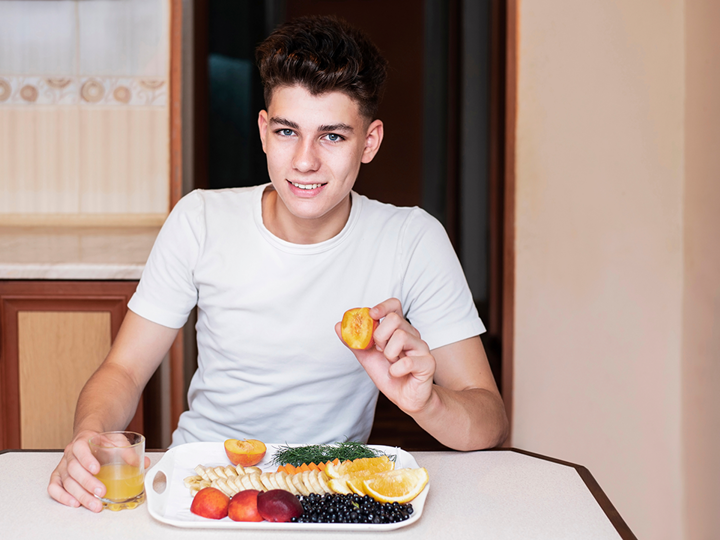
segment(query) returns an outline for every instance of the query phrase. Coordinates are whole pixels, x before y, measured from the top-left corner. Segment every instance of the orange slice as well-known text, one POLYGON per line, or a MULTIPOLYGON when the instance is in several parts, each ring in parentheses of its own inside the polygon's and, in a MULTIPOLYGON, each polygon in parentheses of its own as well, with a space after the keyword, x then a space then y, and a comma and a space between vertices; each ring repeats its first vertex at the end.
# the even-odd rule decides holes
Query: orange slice
POLYGON ((351 461, 346 461, 340 464, 328 463, 325 472, 329 478, 334 478, 348 477, 353 478, 366 478, 380 472, 390 471, 394 469, 394 462, 389 459, 388 456, 382 456, 370 458, 361 458, 351 461))
POLYGON ((429 478, 426 468, 418 468, 416 469, 400 469, 378 473, 369 478, 365 479, 362 483, 364 492, 380 502, 391 502, 405 503, 411 501, 420 494, 428 482, 429 478))

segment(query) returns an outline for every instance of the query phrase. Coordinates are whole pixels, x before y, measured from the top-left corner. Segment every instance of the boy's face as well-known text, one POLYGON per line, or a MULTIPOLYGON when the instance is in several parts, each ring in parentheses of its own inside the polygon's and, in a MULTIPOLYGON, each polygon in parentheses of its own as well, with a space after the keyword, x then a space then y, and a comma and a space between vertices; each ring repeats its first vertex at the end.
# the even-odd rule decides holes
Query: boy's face
POLYGON ((361 164, 371 161, 379 148, 383 133, 382 121, 370 122, 360 115, 358 104, 341 91, 314 96, 301 86, 275 88, 267 111, 261 110, 258 121, 263 148, 267 156, 269 175, 283 207, 288 211, 287 218, 297 224, 309 225, 312 219, 319 226, 336 222, 343 226, 349 214, 349 194, 355 182, 361 164))

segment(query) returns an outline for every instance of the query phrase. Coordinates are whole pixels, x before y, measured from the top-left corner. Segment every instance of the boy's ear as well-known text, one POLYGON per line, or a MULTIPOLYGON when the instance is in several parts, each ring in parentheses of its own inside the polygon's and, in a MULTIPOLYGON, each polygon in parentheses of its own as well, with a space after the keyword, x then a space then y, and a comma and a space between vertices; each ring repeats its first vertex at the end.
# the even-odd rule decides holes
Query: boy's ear
POLYGON ((364 146, 361 162, 364 163, 370 163, 377 153, 383 140, 384 128, 382 121, 378 119, 372 122, 368 127, 365 138, 365 148, 364 146))
POLYGON ((266 139, 268 122, 267 113, 265 110, 260 110, 258 117, 258 123, 259 133, 261 140, 263 150, 266 154, 266 139))

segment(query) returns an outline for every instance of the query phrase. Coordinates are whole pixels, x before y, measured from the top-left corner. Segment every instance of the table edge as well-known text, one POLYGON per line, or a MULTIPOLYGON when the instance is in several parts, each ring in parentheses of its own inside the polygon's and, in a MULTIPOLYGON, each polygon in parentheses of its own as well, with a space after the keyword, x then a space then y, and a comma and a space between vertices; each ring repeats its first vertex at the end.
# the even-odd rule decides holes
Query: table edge
MULTIPOLYGON (((593 476, 587 468, 581 465, 561 460, 540 454, 517 448, 494 448, 481 451, 482 452, 511 452, 569 467, 574 468, 596 501, 618 533, 623 540, 638 540, 593 476)), ((65 449, 4 449, 0 451, 0 455, 11 452, 28 453, 54 453, 58 452, 62 453, 65 449)), ((146 452, 163 453, 168 449, 147 449, 146 452)))
POLYGON ((509 451, 569 467, 574 468, 598 504, 623 540, 637 540, 637 538, 612 503, 588 469, 584 466, 517 448, 498 448, 491 451, 509 451))

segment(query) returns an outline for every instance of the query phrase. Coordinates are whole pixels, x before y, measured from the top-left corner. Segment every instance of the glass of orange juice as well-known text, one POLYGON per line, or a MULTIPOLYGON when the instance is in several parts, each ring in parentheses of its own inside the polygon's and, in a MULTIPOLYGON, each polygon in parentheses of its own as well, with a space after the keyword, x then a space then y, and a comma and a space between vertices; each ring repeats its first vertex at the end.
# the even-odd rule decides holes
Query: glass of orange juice
POLYGON ((135 432, 123 431, 101 433, 89 439, 89 446, 94 456, 100 464, 100 470, 95 476, 106 486, 107 490, 104 497, 98 497, 103 503, 104 508, 116 511, 135 508, 144 502, 145 498, 144 485, 144 462, 145 440, 144 436, 135 432))

